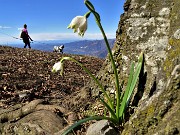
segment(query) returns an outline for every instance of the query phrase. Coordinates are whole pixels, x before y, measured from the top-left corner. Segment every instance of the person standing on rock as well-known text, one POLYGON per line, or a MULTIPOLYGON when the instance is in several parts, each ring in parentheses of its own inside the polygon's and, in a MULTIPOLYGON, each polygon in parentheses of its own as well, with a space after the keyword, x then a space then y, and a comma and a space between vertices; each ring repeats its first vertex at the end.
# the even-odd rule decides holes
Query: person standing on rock
POLYGON ((32 42, 33 41, 29 35, 28 33, 27 26, 28 25, 24 24, 24 28, 21 33, 21 36, 20 36, 23 40, 23 41, 25 44, 24 48, 26 48, 27 44, 29 48, 31 48, 29 38, 32 42))

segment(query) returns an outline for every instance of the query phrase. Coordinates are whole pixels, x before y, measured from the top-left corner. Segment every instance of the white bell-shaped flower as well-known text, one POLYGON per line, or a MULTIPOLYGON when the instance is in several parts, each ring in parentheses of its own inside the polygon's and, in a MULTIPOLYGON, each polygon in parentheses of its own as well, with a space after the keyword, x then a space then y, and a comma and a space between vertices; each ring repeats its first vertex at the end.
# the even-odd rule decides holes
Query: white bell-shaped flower
POLYGON ((63 64, 60 60, 60 62, 55 63, 52 69, 52 72, 56 72, 60 70, 60 74, 62 75, 63 71, 63 64))
POLYGON ((73 19, 67 28, 70 29, 68 28, 74 29, 74 33, 77 32, 78 32, 78 35, 83 36, 84 36, 84 34, 87 29, 87 20, 86 16, 77 16, 74 18, 73 19))

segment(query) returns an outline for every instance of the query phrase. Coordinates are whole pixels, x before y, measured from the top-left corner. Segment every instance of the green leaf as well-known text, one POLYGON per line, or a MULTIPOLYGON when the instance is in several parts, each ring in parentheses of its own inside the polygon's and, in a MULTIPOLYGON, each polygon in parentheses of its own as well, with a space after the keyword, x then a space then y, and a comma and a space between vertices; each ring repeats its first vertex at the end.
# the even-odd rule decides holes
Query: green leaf
POLYGON ((130 75, 128 81, 127 87, 125 91, 125 94, 124 94, 122 102, 121 101, 121 106, 119 112, 120 110, 120 115, 118 116, 122 118, 122 117, 128 105, 130 100, 136 84, 140 73, 143 61, 143 53, 141 53, 139 57, 138 63, 136 69, 134 73, 134 63, 132 63, 131 69, 130 71, 130 75))
POLYGON ((124 112, 127 100, 129 94, 132 81, 133 77, 134 69, 134 61, 131 65, 129 78, 128 79, 128 83, 126 88, 124 94, 121 104, 120 108, 119 109, 119 113, 120 111, 119 116, 119 117, 123 117, 122 116, 124 112))
POLYGON ((113 119, 116 119, 114 120, 118 121, 118 119, 115 114, 115 110, 114 112, 111 107, 101 98, 99 98, 100 100, 106 108, 107 108, 111 115, 113 119))
POLYGON ((127 101, 130 101, 132 94, 138 79, 141 69, 143 61, 143 53, 141 53, 139 57, 137 66, 133 76, 133 78, 130 89, 130 93, 129 93, 127 101))
POLYGON ((92 3, 88 0, 85 0, 85 4, 87 7, 94 15, 98 22, 99 21, 100 23, 100 15, 96 12, 94 7, 92 3))
POLYGON ((137 66, 137 68, 134 74, 133 78, 130 89, 128 96, 127 102, 128 101, 129 101, 134 89, 138 79, 141 68, 142 63, 139 63, 137 66))
POLYGON ((95 11, 95 9, 93 5, 89 0, 85 0, 84 2, 86 6, 87 6, 90 11, 95 11))

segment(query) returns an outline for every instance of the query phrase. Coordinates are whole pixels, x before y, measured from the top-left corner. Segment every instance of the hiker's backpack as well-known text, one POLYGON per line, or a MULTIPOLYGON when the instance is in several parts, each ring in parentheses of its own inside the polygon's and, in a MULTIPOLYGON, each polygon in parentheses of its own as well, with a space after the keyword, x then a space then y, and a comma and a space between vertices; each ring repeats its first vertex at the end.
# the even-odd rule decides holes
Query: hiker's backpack
POLYGON ((24 38, 26 35, 25 31, 22 31, 20 37, 20 38, 24 38))

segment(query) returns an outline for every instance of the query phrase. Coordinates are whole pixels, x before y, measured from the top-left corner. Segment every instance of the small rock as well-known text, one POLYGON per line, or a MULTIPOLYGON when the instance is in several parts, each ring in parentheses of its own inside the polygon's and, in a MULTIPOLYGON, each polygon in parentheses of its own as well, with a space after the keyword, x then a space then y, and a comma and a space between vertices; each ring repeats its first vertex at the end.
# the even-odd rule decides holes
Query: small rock
POLYGON ((7 78, 8 74, 2 74, 2 78, 5 78, 3 79, 7 78))
POLYGON ((107 120, 101 120, 99 121, 98 121, 95 123, 89 126, 89 129, 88 127, 86 135, 119 135, 119 134, 113 127, 111 123, 107 120))

